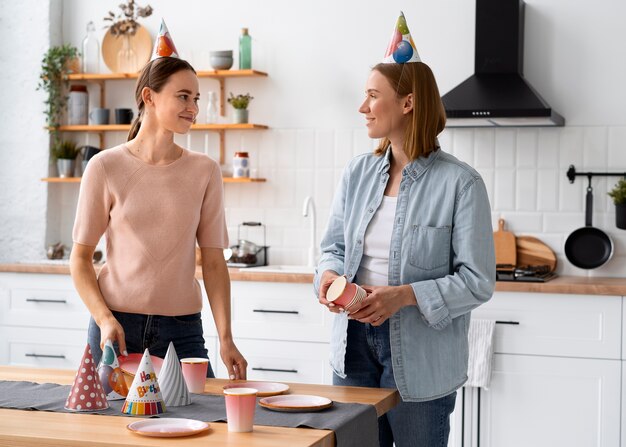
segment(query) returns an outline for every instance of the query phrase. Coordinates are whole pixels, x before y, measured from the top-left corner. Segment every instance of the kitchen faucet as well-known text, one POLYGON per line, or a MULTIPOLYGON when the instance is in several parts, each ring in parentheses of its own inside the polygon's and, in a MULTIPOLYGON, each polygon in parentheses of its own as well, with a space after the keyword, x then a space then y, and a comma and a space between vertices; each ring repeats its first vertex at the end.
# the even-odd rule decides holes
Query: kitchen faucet
POLYGON ((315 228, 316 222, 316 210, 314 201, 311 196, 307 196, 304 201, 303 208, 303 217, 309 217, 309 209, 311 210, 311 214, 310 219, 311 219, 310 232, 311 237, 310 240, 310 245, 308 253, 308 260, 307 265, 314 268, 317 264, 316 230, 315 228))

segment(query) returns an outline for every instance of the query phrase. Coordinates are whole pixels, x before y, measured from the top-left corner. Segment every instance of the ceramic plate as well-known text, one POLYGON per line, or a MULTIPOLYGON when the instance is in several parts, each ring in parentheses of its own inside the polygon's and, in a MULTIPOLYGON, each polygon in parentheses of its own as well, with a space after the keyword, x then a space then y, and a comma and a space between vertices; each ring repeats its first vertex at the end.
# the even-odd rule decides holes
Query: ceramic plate
POLYGON ((257 396, 261 397, 265 397, 279 395, 284 393, 289 390, 289 386, 285 384, 281 383, 272 382, 252 381, 239 381, 237 382, 233 382, 228 384, 223 387, 224 389, 235 388, 253 388, 258 390, 257 396))
MULTIPOLYGON (((134 376, 141 361, 143 354, 139 353, 132 353, 127 356, 119 356, 118 359, 119 364, 122 371, 132 376, 134 376)), ((164 360, 160 358, 152 355, 150 357, 157 376, 159 375, 160 371, 163 361, 164 360)))
POLYGON ((155 437, 177 437, 188 436, 203 432, 209 429, 209 424, 198 420, 179 418, 159 418, 155 419, 145 419, 130 423, 127 428, 134 433, 146 436, 155 437))
MULTIPOLYGON (((146 28, 139 25, 135 35, 130 37, 133 48, 136 54, 137 72, 148 62, 152 53, 152 39, 146 28)), ((107 28, 102 43, 102 56, 106 65, 112 72, 116 73, 120 72, 117 56, 122 47, 124 37, 117 37, 111 34, 107 28)))
POLYGON ((259 405, 260 405, 270 410, 288 412, 305 412, 318 411, 332 406, 332 400, 321 396, 292 394, 290 395, 281 395, 259 399, 259 405))

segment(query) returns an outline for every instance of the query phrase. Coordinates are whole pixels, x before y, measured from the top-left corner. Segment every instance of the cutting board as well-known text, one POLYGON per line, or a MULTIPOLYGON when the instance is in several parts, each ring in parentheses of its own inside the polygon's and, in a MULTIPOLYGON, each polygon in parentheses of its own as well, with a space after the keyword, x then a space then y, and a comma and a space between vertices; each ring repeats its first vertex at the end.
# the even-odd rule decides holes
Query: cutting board
POLYGON ((555 253, 545 244, 537 238, 529 236, 520 236, 516 238, 517 266, 534 266, 545 265, 549 266, 551 272, 556 269, 557 261, 555 253))
POLYGON ((496 263, 498 265, 508 265, 515 266, 517 265, 516 258, 516 239, 514 234, 504 230, 505 223, 504 219, 499 219, 498 224, 499 226, 498 231, 494 232, 494 239, 496 263))

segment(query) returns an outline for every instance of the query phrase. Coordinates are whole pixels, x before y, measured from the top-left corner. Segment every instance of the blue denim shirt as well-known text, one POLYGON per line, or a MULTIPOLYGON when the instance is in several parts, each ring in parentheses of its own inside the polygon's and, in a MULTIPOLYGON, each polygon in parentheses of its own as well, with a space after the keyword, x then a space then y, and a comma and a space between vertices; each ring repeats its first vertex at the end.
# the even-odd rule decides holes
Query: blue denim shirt
MULTIPOLYGON (((403 401, 425 401, 446 395, 463 385, 467 378, 468 344, 467 336, 471 310, 490 299, 495 286, 495 260, 490 205, 483 180, 474 169, 439 148, 427 157, 421 157, 409 163, 402 171, 389 255, 389 286, 411 284, 418 306, 406 306, 390 318, 390 336, 394 377, 403 401)), ((349 281, 354 281, 363 255, 363 243, 366 230, 382 200, 389 177, 391 149, 383 156, 365 154, 355 157, 346 168, 335 195, 326 232, 321 242, 322 255, 315 274, 314 287, 318 294, 322 272, 329 270, 346 275, 349 281)), ((334 372, 343 378, 347 336, 347 314, 335 314, 332 332, 330 362, 334 372)))

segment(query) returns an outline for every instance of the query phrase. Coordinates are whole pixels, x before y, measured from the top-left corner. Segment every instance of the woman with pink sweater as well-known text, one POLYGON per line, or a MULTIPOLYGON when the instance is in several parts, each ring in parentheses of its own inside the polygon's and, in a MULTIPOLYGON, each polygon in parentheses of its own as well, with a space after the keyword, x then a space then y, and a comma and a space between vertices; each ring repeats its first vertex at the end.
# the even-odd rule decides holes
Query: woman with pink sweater
MULTIPOLYGON (((247 362, 235 345, 231 332, 230 279, 223 255, 228 242, 223 203, 223 188, 220 168, 216 162, 203 154, 187 150, 174 143, 174 134, 187 134, 198 113, 199 87, 195 70, 185 61, 172 56, 155 58, 144 67, 137 81, 135 95, 139 113, 132 126, 126 143, 103 151, 91 159, 82 179, 74 228, 70 267, 76 289, 92 315, 88 335, 95 363, 99 361, 104 343, 109 338, 120 354, 142 353, 147 347, 151 354, 164 358, 170 340, 174 343, 179 357, 209 357, 204 342, 201 314, 202 304, 201 289, 195 277, 195 243, 201 248, 203 280, 220 340, 220 354, 231 379, 246 379, 247 362), (92 261, 95 247, 103 234, 106 234, 107 261, 97 276, 92 261)), ((210 365, 206 376, 215 377, 210 365)))

